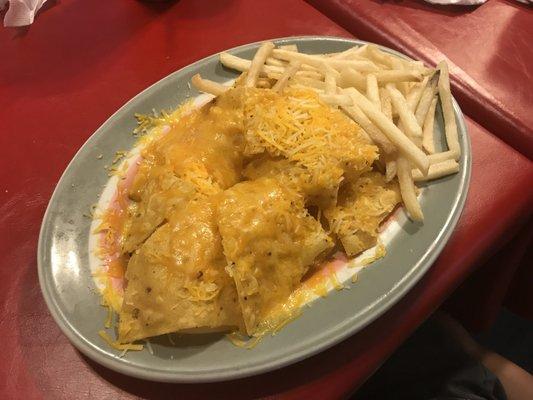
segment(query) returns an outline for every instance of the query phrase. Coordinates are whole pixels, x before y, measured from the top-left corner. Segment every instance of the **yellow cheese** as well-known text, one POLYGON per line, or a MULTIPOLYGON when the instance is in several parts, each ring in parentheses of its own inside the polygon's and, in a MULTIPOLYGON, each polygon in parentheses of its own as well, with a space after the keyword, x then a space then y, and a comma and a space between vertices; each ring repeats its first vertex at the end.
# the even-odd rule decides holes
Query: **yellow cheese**
POLYGON ((120 313, 119 338, 121 344, 153 336, 180 331, 201 328, 237 329, 243 324, 234 283, 225 270, 226 262, 222 250, 221 239, 216 226, 213 203, 209 200, 200 199, 191 201, 183 208, 174 211, 167 222, 155 231, 145 243, 134 253, 129 262, 126 274, 128 281, 124 296, 124 302, 120 313))
POLYGON ((347 255, 355 255, 375 245, 377 240, 379 225, 391 212, 401 200, 398 185, 395 181, 387 183, 384 176, 376 171, 362 175, 356 182, 349 182, 341 188, 338 204, 325 210, 324 214, 330 225, 330 230, 339 236, 347 255))
POLYGON ((285 91, 283 96, 269 90, 249 89, 244 102, 245 128, 245 141, 244 154, 250 156, 266 153, 272 157, 281 157, 304 170, 294 172, 305 181, 306 192, 312 200, 307 203, 322 206, 335 204, 338 187, 344 177, 351 180, 370 170, 372 163, 378 158, 378 148, 370 143, 360 127, 340 111, 321 102, 314 91, 291 88, 285 91))
POLYGON ((241 108, 242 90, 233 90, 221 96, 214 102, 190 113, 171 125, 170 131, 147 145, 142 152, 142 161, 129 193, 133 202, 128 211, 129 217, 123 232, 123 252, 131 253, 159 226, 166 221, 175 209, 182 207, 193 198, 207 197, 219 192, 239 181, 241 177, 242 161, 242 106, 241 108))
MULTIPOLYGON (((321 102, 312 90, 289 88, 281 95, 270 90, 240 87, 231 89, 206 106, 185 115, 178 112, 144 120, 141 129, 159 128, 154 135, 146 135, 137 174, 128 190, 129 204, 122 208, 120 230, 112 226, 114 219, 107 218, 103 230, 114 233, 111 242, 115 243, 118 231, 122 240, 119 253, 128 264, 126 272, 127 283, 121 308, 118 300, 107 294, 107 303, 115 309, 120 308, 119 342, 108 340, 118 348, 127 349, 120 344, 166 333, 223 330, 239 330, 258 337, 268 332, 275 332, 297 315, 305 297, 302 290, 297 297, 291 297, 301 285, 305 274, 325 257, 335 244, 321 224, 321 216, 349 254, 356 254, 375 243, 379 224, 391 211, 399 200, 397 184, 386 184, 381 174, 369 172, 379 153, 358 126, 341 112, 321 102), (305 206, 318 206, 318 220, 310 215, 305 206)), ((326 285, 314 288, 314 294, 325 295, 326 285)), ((109 283, 113 272, 122 275, 118 268, 109 268, 107 279, 109 283)), ((332 276, 335 288, 343 286, 332 276)))
POLYGON ((218 205, 218 224, 228 265, 227 270, 235 281, 245 323, 248 334, 254 334, 260 323, 274 307, 286 301, 297 286, 308 269, 318 258, 333 246, 333 242, 316 220, 309 215, 304 207, 303 198, 295 191, 282 185, 275 179, 263 178, 253 181, 240 183, 225 191, 218 205))

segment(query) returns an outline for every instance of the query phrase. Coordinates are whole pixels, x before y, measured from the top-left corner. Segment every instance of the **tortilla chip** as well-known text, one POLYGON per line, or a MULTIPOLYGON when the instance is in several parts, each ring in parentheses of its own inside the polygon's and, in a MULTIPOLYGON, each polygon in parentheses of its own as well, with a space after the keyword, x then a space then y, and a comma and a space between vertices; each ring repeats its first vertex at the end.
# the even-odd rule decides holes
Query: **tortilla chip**
POLYGON ((372 164, 378 158, 378 148, 369 142, 368 138, 362 129, 341 111, 321 102, 314 91, 289 88, 281 95, 272 91, 260 89, 249 89, 244 102, 245 129, 244 134, 244 154, 248 157, 261 157, 260 163, 266 161, 266 165, 262 167, 258 165, 248 169, 248 173, 252 174, 282 171, 286 178, 297 179, 306 196, 306 204, 313 205, 324 208, 335 204, 338 188, 344 178, 355 179, 372 168, 372 164), (263 156, 268 156, 277 161, 271 162, 263 156))
POLYGON ((336 204, 337 195, 340 183, 343 178, 343 170, 337 166, 333 166, 329 169, 327 174, 317 174, 303 166, 282 158, 274 158, 267 156, 261 156, 255 158, 249 162, 243 171, 243 176, 251 180, 258 179, 264 177, 274 178, 280 182, 283 186, 288 186, 304 195, 305 204, 325 208, 336 204))
POLYGON ((214 218, 214 208, 211 200, 192 200, 183 208, 174 212, 167 223, 158 228, 142 246, 131 256, 126 273, 127 283, 119 324, 119 341, 125 343, 157 335, 191 329, 201 328, 207 331, 216 328, 223 330, 242 326, 242 318, 234 282, 225 271, 226 261, 222 251, 221 239, 214 218))
POLYGON ((146 183, 143 188, 139 201, 132 204, 128 210, 129 214, 124 226, 123 233, 124 240, 122 246, 123 253, 131 253, 153 233, 160 225, 166 221, 176 208, 181 208, 195 196, 195 189, 192 184, 175 176, 170 168, 163 166, 155 166, 148 168, 142 166, 136 177, 137 182, 141 179, 146 179, 146 183))
POLYGON ((397 182, 386 182, 384 175, 377 172, 371 172, 363 175, 355 181, 348 182, 341 187, 337 206, 325 209, 324 214, 329 223, 331 231, 337 234, 347 254, 353 256, 375 245, 377 241, 379 225, 391 212, 401 200, 399 189, 397 182))
POLYGON ((175 208, 182 207, 184 202, 197 197, 208 197, 238 182, 241 178, 242 160, 242 121, 241 90, 233 89, 222 95, 211 103, 180 119, 176 125, 172 126, 169 132, 151 143, 142 152, 142 161, 129 193, 130 197, 134 202, 130 208, 128 222, 124 230, 123 252, 128 253, 134 250, 162 223, 167 220, 175 208))
POLYGON ((251 335, 257 332, 260 323, 276 305, 285 302, 293 291, 299 284, 303 276, 318 257, 333 246, 333 242, 315 219, 309 215, 304 207, 303 198, 299 193, 281 184, 276 179, 263 178, 253 181, 240 183, 225 191, 218 205, 218 224, 226 257, 229 264, 228 269, 235 281, 247 332, 251 335))

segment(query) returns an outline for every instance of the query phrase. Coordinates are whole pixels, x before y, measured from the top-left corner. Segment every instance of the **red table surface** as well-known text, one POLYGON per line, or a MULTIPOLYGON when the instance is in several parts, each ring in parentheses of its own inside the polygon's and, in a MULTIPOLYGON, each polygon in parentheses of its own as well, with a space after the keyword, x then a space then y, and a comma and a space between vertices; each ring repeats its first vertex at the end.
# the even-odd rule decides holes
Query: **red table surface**
POLYGON ((106 2, 105 7, 95 2, 66 0, 48 6, 28 31, 0 30, 0 47, 4 56, 0 67, 0 111, 0 144, 4 151, 0 173, 1 192, 0 213, 0 335, 3 347, 0 357, 0 398, 170 398, 246 398, 264 396, 280 398, 340 398, 363 382, 404 339, 419 325, 474 268, 481 260, 496 251, 520 225, 533 197, 531 182, 533 178, 530 162, 467 117, 467 123, 472 141, 474 162, 471 187, 466 207, 455 234, 436 264, 416 287, 387 314, 353 337, 324 352, 298 364, 267 374, 232 382, 196 385, 176 385, 152 383, 127 377, 101 367, 81 356, 69 343, 49 315, 37 282, 36 245, 40 222, 55 183, 70 159, 88 136, 110 115, 126 101, 145 87, 171 72, 204 56, 243 43, 286 35, 323 34, 346 36, 346 32, 303 2, 281 0, 264 2, 230 1, 182 1, 168 5, 151 5, 129 0, 106 2))
POLYGON ((386 1, 362 0, 307 0, 311 4, 359 38, 391 47, 433 65, 444 58, 449 61, 454 93, 464 111, 480 124, 528 157, 533 160, 533 114, 531 110, 533 103, 533 48, 531 41, 533 34, 533 8, 509 0, 491 0, 478 7, 450 6, 437 6, 418 0, 386 1))

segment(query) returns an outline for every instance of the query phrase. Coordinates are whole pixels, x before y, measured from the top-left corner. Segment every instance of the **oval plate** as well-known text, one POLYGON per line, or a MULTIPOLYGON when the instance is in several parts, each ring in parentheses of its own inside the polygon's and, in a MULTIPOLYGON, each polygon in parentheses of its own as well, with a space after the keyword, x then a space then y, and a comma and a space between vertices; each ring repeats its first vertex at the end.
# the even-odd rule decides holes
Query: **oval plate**
MULTIPOLYGON (((137 126, 132 114, 173 108, 198 93, 187 84, 196 72, 209 79, 222 82, 235 78, 235 74, 221 66, 216 54, 186 67, 164 78, 139 94, 116 112, 91 136, 74 157, 61 178, 49 203, 41 229, 38 250, 38 266, 41 289, 52 315, 62 330, 79 350, 97 362, 116 371, 144 379, 173 382, 201 382, 227 380, 261 373, 290 364, 324 350, 356 332, 374 320, 392 306, 419 280, 432 264, 448 240, 460 216, 466 197, 471 167, 470 144, 461 110, 454 101, 454 106, 462 151, 459 173, 433 182, 424 192, 422 206, 427 217, 423 225, 406 222, 388 246, 387 255, 359 273, 358 281, 351 289, 332 293, 326 298, 315 301, 312 307, 274 336, 266 337, 252 350, 246 350, 235 346, 223 337, 216 340, 191 336, 186 346, 175 347, 153 344, 153 355, 146 349, 140 352, 130 352, 122 358, 97 335, 107 317, 90 272, 88 256, 88 239, 91 220, 83 216, 97 200, 103 186, 109 178, 102 167, 113 159, 116 151, 132 148, 136 140, 130 133, 137 126), (96 160, 101 153, 104 159, 96 160)), ((338 38, 313 36, 276 39, 276 44, 297 44, 300 51, 307 53, 337 52, 366 42, 338 38)), ((253 43, 229 50, 233 54, 251 59, 259 44, 253 43)), ((435 135, 438 141, 442 142, 442 115, 437 114, 435 135)))

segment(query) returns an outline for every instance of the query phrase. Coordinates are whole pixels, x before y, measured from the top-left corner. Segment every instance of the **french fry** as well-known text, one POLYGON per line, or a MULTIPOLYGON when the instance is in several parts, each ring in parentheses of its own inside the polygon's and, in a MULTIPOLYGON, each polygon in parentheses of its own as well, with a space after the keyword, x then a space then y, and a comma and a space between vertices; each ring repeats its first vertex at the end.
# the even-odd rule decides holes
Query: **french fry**
POLYGON ((301 70, 304 71, 312 71, 318 74, 323 75, 318 68, 315 67, 307 64, 301 64, 301 70))
MULTIPOLYGON (((420 149, 422 149, 422 137, 413 137, 412 140, 415 145, 420 149)), ((430 164, 431 166, 431 163, 430 164)))
POLYGON ((408 60, 401 58, 400 59, 403 64, 404 64, 404 68, 407 70, 416 71, 422 75, 422 76, 426 76, 430 75, 434 73, 434 69, 425 67, 423 63, 420 61, 416 61, 408 60))
POLYGON ((377 128, 357 105, 353 104, 349 106, 341 106, 342 110, 362 128, 368 134, 372 141, 378 145, 386 155, 395 152, 396 148, 386 136, 377 128))
MULTIPOLYGON (((394 57, 391 62, 395 70, 404 70, 405 68, 404 69, 405 64, 404 64, 403 60, 400 59, 396 57, 394 57)), ((397 86, 399 91, 405 96, 407 95, 409 86, 408 86, 407 82, 403 81, 402 82, 398 82, 397 86)))
POLYGON ((347 95, 332 94, 328 93, 326 88, 323 94, 319 95, 320 100, 330 105, 335 106, 349 107, 353 105, 353 102, 351 98, 347 95))
MULTIPOLYGON (((414 113, 419 102, 421 98, 423 92, 429 80, 429 77, 425 76, 421 83, 415 85, 409 92, 409 93, 406 98, 407 104, 409 105, 409 109, 414 113)), ((421 125, 420 122, 419 125, 421 125)))
POLYGON ((399 156, 396 162, 397 166, 397 173, 401 196, 405 207, 411 219, 415 221, 423 221, 424 218, 423 213, 417 198, 416 187, 413 180, 410 163, 405 157, 399 156))
POLYGON ((338 83, 341 88, 345 88, 354 87, 359 90, 366 90, 366 78, 359 72, 350 68, 341 70, 339 80, 338 78, 338 83))
POLYGON ((353 99, 354 104, 358 105, 365 114, 397 148, 399 152, 412 162, 425 174, 429 168, 429 161, 427 156, 401 131, 371 102, 355 88, 345 89, 353 99))
MULTIPOLYGON (((306 90, 310 90, 315 92, 320 95, 324 95, 325 94, 325 90, 313 87, 310 87, 296 82, 294 83, 290 83, 290 87, 292 88, 306 90)), ((339 100, 335 99, 335 101, 342 101, 342 99, 339 100)), ((336 106, 336 102, 335 104, 331 104, 336 106)), ((330 95, 333 96, 335 95, 330 95)))
POLYGON ((255 87, 260 71, 263 67, 267 58, 271 53, 274 48, 274 44, 271 42, 264 42, 260 46, 252 60, 248 73, 245 79, 245 87, 255 87))
POLYGON ((434 73, 434 69, 425 67, 424 63, 421 61, 415 61, 406 59, 399 57, 398 57, 404 65, 405 70, 406 69, 413 70, 417 71, 423 75, 430 75, 434 73))
POLYGON ((281 93, 287 85, 289 81, 296 73, 300 67, 301 63, 299 62, 294 62, 286 68, 284 72, 281 77, 280 77, 272 88, 275 91, 281 93))
POLYGON ((272 57, 268 57, 265 61, 265 65, 272 66, 276 66, 284 68, 286 67, 288 63, 278 59, 272 57))
POLYGON ((392 181, 396 176, 397 172, 397 165, 396 160, 390 160, 386 161, 385 168, 385 180, 388 182, 392 181))
MULTIPOLYGON (((228 53, 220 53, 219 55, 221 63, 228 68, 236 70, 236 71, 245 72, 249 70, 251 66, 251 61, 233 55, 228 53)), ((279 79, 284 72, 285 69, 277 66, 263 65, 260 71, 260 76, 266 76, 271 79, 279 79)), ((313 71, 300 71, 295 74, 299 77, 304 77, 321 80, 323 76, 321 73, 313 71)))
POLYGON ((427 153, 431 154, 435 153, 434 132, 434 122, 437 100, 435 96, 426 115, 426 117, 423 123, 423 137, 422 144, 427 153))
MULTIPOLYGON (((228 68, 236 70, 241 72, 245 72, 249 70, 252 62, 249 60, 243 59, 228 53, 223 52, 219 54, 221 64, 228 68)), ((275 66, 271 66, 265 65, 262 69, 262 75, 265 76, 269 73, 276 73, 280 75, 284 72, 283 68, 275 66)))
POLYGON ((191 78, 191 82, 194 87, 198 90, 207 93, 217 96, 227 91, 230 87, 221 84, 213 81, 202 78, 200 74, 196 74, 191 78))
POLYGON ((354 50, 353 54, 359 56, 366 54, 366 53, 368 50, 369 45, 367 44, 357 47, 354 47, 355 50, 354 50))
POLYGON ((336 82, 336 78, 339 74, 337 73, 335 74, 336 71, 332 70, 331 68, 326 66, 325 81, 325 90, 326 94, 335 94, 337 86, 336 82))
POLYGON ((397 111, 403 126, 405 130, 408 137, 422 137, 422 132, 421 128, 418 124, 415 117, 406 100, 402 94, 394 85, 389 83, 390 84, 385 85, 389 95, 393 106, 397 111))
POLYGON ((427 74, 431 73, 431 69, 425 67, 423 62, 422 61, 418 61, 408 60, 403 59, 403 61, 407 64, 409 68, 414 68, 418 69, 421 73, 426 74, 427 74))
POLYGON ((417 169, 412 169, 412 175, 415 182, 426 181, 436 179, 456 173, 459 171, 459 165, 454 159, 451 159, 434 164, 431 164, 427 175, 425 176, 417 169))
MULTIPOLYGON (((322 81, 323 79, 323 74, 319 72, 314 71, 302 70, 302 68, 300 68, 300 70, 296 72, 295 77, 299 77, 318 80, 322 81)), ((280 73, 268 73, 267 75, 270 79, 274 79, 276 80, 280 78, 284 71, 283 69, 280 73)))
POLYGON ((386 117, 390 120, 392 121, 393 117, 391 100, 387 90, 384 88, 380 88, 379 90, 380 92, 381 110, 386 117))
POLYGON ((304 86, 308 86, 312 88, 319 89, 325 91, 325 82, 323 81, 311 78, 304 77, 298 76, 295 74, 293 78, 290 80, 289 85, 291 85, 290 81, 304 86))
POLYGON ((374 103, 374 105, 380 109, 381 109, 381 103, 379 93, 378 85, 376 77, 374 74, 368 74, 366 78, 366 94, 370 101, 374 103))
MULTIPOLYGON (((381 111, 389 120, 393 121, 393 112, 391 100, 387 90, 384 88, 380 88, 379 91, 380 91, 381 111)), ((391 181, 396 175, 396 161, 395 163, 396 156, 392 159, 388 159, 385 164, 386 176, 386 181, 391 181)))
POLYGON ((439 163, 446 160, 455 159, 455 153, 452 151, 448 150, 448 151, 436 153, 428 155, 428 159, 430 163, 430 165, 434 164, 439 163))
POLYGON ((272 53, 274 57, 284 60, 291 61, 298 61, 315 67, 321 69, 325 64, 335 69, 352 68, 359 71, 370 72, 379 70, 373 62, 366 60, 350 60, 327 58, 322 56, 299 53, 287 51, 286 50, 274 49, 272 53))
POLYGON ((447 64, 443 60, 437 65, 440 72, 438 84, 439 97, 440 97, 445 126, 445 134, 448 147, 450 151, 454 153, 455 160, 458 160, 461 154, 461 151, 458 139, 458 135, 450 88, 449 73, 447 64))
MULTIPOLYGON (((402 120, 406 118, 410 119, 414 118, 414 112, 419 101, 425 86, 427 83, 428 79, 426 76, 423 81, 419 84, 412 84, 416 86, 409 90, 409 92, 405 99, 408 108, 410 112, 404 115, 404 118, 400 117, 401 120, 398 125, 399 129, 403 131, 406 130, 408 137, 418 146, 416 147, 422 148, 422 141, 421 137, 423 133, 420 128, 420 137, 408 129, 410 125, 417 131, 416 125, 413 125, 416 119, 407 124, 402 120)), ((421 128, 419 124, 417 125, 421 128)))
POLYGON ((419 125, 422 125, 431 104, 433 98, 436 92, 437 84, 439 76, 439 71, 430 78, 428 84, 423 91, 415 112, 415 116, 419 125))
POLYGON ((379 83, 383 85, 387 83, 410 82, 416 82, 422 80, 422 75, 420 72, 413 70, 385 70, 381 71, 378 71, 374 73, 379 83))
POLYGON ((369 45, 366 51, 370 59, 374 61, 385 65, 389 68, 392 68, 393 66, 392 60, 392 56, 383 52, 375 45, 369 45))
POLYGON ((376 63, 382 64, 390 69, 395 69, 399 66, 399 69, 415 70, 421 74, 429 74, 432 70, 425 67, 421 61, 417 61, 409 60, 380 50, 376 45, 370 44, 365 54, 373 61, 376 63), (402 66, 400 68, 400 62, 402 66))

